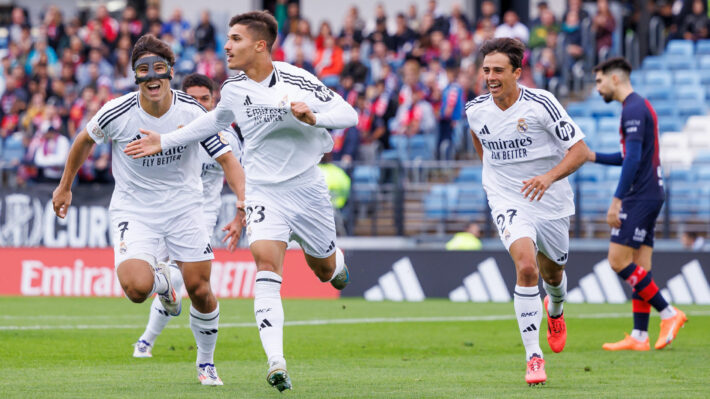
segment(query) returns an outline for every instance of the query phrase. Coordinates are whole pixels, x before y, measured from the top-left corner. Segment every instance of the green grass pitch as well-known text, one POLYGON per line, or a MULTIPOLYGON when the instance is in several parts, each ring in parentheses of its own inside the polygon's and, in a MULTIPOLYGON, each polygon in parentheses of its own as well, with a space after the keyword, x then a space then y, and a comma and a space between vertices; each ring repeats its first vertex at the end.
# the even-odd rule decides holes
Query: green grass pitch
MULTIPOLYGON (((546 357, 547 385, 530 388, 524 383, 524 352, 511 304, 452 303, 446 300, 430 300, 420 303, 373 303, 358 299, 324 300, 286 300, 285 352, 294 389, 280 394, 265 382, 266 362, 253 318, 252 300, 222 300, 220 330, 215 361, 224 387, 203 387, 197 381, 194 364, 195 349, 186 311, 172 322, 157 341, 151 359, 132 359, 132 344, 140 336, 147 320, 148 304, 135 305, 123 298, 0 298, 0 398, 167 398, 198 397, 221 398, 533 398, 538 397, 579 398, 697 398, 710 396, 710 306, 683 306, 690 319, 670 348, 645 352, 604 352, 601 343, 619 340, 631 328, 630 305, 566 304, 568 339, 565 351, 557 355, 549 350, 542 325, 541 344, 546 357)), ((656 313, 651 319, 651 347, 657 337, 659 320, 656 313)))

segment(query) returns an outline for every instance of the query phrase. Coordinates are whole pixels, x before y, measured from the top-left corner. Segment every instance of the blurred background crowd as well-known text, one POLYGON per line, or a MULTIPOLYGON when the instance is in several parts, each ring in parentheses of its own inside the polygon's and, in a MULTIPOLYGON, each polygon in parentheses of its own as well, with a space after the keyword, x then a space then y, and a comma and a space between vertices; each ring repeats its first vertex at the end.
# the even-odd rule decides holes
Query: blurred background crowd
MULTIPOLYGON (((357 127, 333 133, 336 145, 331 157, 346 166, 354 161, 369 163, 399 155, 391 148, 397 137, 423 136, 434 145, 435 160, 470 159, 474 158, 463 111, 465 102, 486 91, 480 70, 479 46, 492 37, 515 37, 528 44, 522 85, 545 88, 564 98, 577 96, 586 87, 575 82, 575 72, 584 76, 597 61, 624 50, 620 32, 636 30, 638 12, 629 1, 610 7, 608 0, 589 2, 567 0, 564 12, 552 10, 546 1, 535 2, 536 8, 522 19, 512 9, 498 9, 496 1, 481 1, 479 15, 471 19, 458 4, 443 10, 432 0, 424 10, 403 2, 379 3, 373 21, 364 21, 356 4, 343 9, 342 30, 334 31, 329 20, 313 21, 301 13, 298 2, 277 0, 272 10, 280 25, 279 39, 272 52, 275 60, 289 62, 310 71, 354 106, 360 115, 357 127)), ((179 88, 183 76, 196 71, 211 77, 217 86, 232 73, 226 69, 222 48, 225 28, 214 26, 209 10, 188 18, 179 8, 164 11, 151 2, 141 13, 129 3, 122 11, 110 13, 102 3, 78 15, 65 15, 57 6, 45 5, 41 10, 13 7, 0 30, 0 57, 3 63, 0 78, 0 137, 2 185, 13 187, 45 181, 58 181, 73 138, 106 101, 136 89, 130 59, 132 45, 144 33, 152 33, 171 45, 176 57, 174 87, 179 88)), ((673 2, 647 1, 648 12, 662 20, 665 35, 670 38, 700 39, 709 37, 707 4, 701 0, 673 2)), ((97 145, 79 174, 79 183, 111 183, 111 145, 97 145)))

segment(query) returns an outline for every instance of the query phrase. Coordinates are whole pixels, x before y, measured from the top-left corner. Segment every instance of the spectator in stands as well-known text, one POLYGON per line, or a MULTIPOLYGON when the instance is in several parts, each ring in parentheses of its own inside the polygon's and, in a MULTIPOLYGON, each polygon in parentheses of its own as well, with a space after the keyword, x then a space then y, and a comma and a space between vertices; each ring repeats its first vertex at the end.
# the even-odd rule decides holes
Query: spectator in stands
POLYGON ((566 11, 565 10, 565 15, 570 14, 568 13, 573 13, 577 15, 577 20, 581 22, 582 21, 587 18, 589 18, 589 15, 586 10, 583 9, 582 4, 582 0, 568 0, 568 7, 566 11))
POLYGON ((390 144, 389 140, 391 132, 390 127, 390 122, 392 118, 396 117, 398 106, 398 102, 392 91, 387 90, 385 80, 377 80, 371 93, 371 102, 372 128, 370 137, 371 141, 379 141, 378 149, 383 150, 390 149, 390 144))
POLYGON ((598 59, 605 59, 613 44, 613 33, 616 26, 616 22, 609 8, 608 0, 597 0, 597 12, 592 21, 591 30, 594 32, 596 41, 596 52, 598 59))
POLYGON ((345 129, 340 129, 333 131, 333 135, 334 145, 332 153, 332 160, 341 162, 345 167, 349 167, 353 161, 359 160, 359 154, 361 145, 361 141, 365 144, 365 140, 369 135, 371 120, 368 107, 365 100, 365 96, 362 92, 356 94, 355 108, 358 113, 358 125, 345 129))
POLYGON ((686 231, 682 233, 682 234, 680 239, 684 249, 695 251, 706 251, 707 249, 705 238, 701 235, 694 231, 686 231))
POLYGON ((579 12, 569 11, 566 15, 561 30, 565 35, 564 42, 565 55, 564 66, 567 70, 571 70, 573 65, 584 56, 584 49, 582 46, 582 35, 579 17, 579 12))
POLYGON ((708 38, 708 30, 710 26, 710 20, 705 10, 705 6, 702 0, 694 0, 692 3, 692 13, 686 16, 683 21, 682 30, 683 38, 687 40, 695 40, 708 38))
POLYGON ((146 13, 145 22, 143 30, 143 34, 148 33, 151 28, 151 25, 157 23, 160 25, 161 31, 157 32, 157 36, 159 36, 162 30, 163 21, 160 17, 160 10, 156 3, 150 3, 146 9, 146 13))
POLYGON ((455 125, 461 121, 464 113, 464 92, 458 81, 459 67, 455 62, 448 62, 445 67, 448 84, 443 91, 439 119, 439 135, 437 143, 437 159, 448 160, 452 160, 454 153, 454 131, 455 125))
POLYGON ((29 25, 27 19, 27 15, 25 9, 16 5, 12 10, 11 15, 11 22, 8 28, 10 41, 20 45, 23 35, 23 31, 29 29, 29 25))
POLYGON ((192 41, 192 33, 190 23, 183 18, 182 9, 180 8, 175 8, 172 13, 171 18, 163 24, 162 31, 163 34, 170 34, 177 40, 178 40, 183 47, 192 41))
POLYGON ((300 48, 306 61, 312 62, 315 57, 316 51, 314 43, 311 37, 310 29, 310 25, 307 20, 302 19, 298 22, 296 31, 289 34, 283 42, 283 48, 286 62, 292 62, 295 58, 297 49, 300 48))
POLYGON ((90 32, 95 31, 100 33, 102 38, 109 44, 113 44, 118 37, 118 23, 115 19, 111 17, 105 5, 101 4, 97 7, 94 19, 93 19, 88 22, 86 27, 88 31, 86 34, 87 38, 90 32))
POLYGON ((519 21, 519 17, 515 11, 509 10, 504 15, 504 23, 498 26, 495 31, 495 38, 508 37, 517 39, 525 43, 527 43, 529 39, 529 31, 527 27, 519 21))
POLYGON ((56 53, 53 48, 48 46, 46 38, 40 38, 35 43, 33 48, 28 55, 25 64, 25 70, 28 75, 32 75, 34 71, 34 66, 42 59, 45 66, 49 66, 53 70, 57 68, 58 64, 58 58, 56 53))
POLYGON ((342 72, 344 65, 342 49, 336 45, 335 39, 332 35, 325 38, 324 47, 316 51, 316 56, 314 60, 314 67, 317 75, 326 86, 331 87, 337 87, 341 71, 342 72))
POLYGON ((338 38, 339 46, 344 49, 348 49, 357 44, 361 44, 363 40, 363 34, 361 30, 357 29, 356 25, 355 18, 352 14, 348 14, 345 19, 344 23, 338 38))
POLYGON ((325 41, 329 38, 333 37, 332 27, 328 21, 322 21, 319 29, 318 34, 314 40, 314 43, 317 51, 325 47, 325 41))
POLYGON ((60 53, 63 48, 69 46, 68 37, 65 31, 62 14, 58 7, 54 5, 50 5, 46 11, 43 26, 46 37, 46 39, 50 47, 58 53, 60 53))
POLYGON ((461 30, 470 31, 471 25, 466 15, 462 12, 460 3, 454 3, 452 5, 450 17, 449 16, 447 23, 449 29, 445 32, 447 36, 454 36, 458 34, 461 30))
POLYGON ((12 114, 19 115, 26 107, 29 97, 29 95, 23 87, 17 85, 17 81, 15 77, 11 75, 7 75, 5 85, 7 87, 0 98, 0 110, 3 116, 12 114))
POLYGON ((530 40, 528 46, 530 49, 545 47, 547 44, 547 37, 551 32, 555 34, 559 31, 559 27, 555 22, 554 14, 548 9, 546 9, 541 12, 539 19, 539 23, 535 24, 531 30, 530 40))
POLYGON ((490 0, 484 0, 481 4, 481 14, 476 22, 476 29, 480 29, 480 25, 484 20, 488 20, 492 25, 494 27, 498 26, 500 22, 499 15, 498 17, 496 6, 494 2, 490 0))
POLYGON ((370 81, 375 81, 385 78, 384 69, 385 65, 389 65, 389 62, 386 44, 383 42, 379 41, 374 43, 372 46, 373 51, 372 51, 368 62, 370 69, 370 81))
POLYGON ((547 36, 546 47, 542 48, 533 68, 533 76, 535 83, 538 88, 542 88, 549 91, 554 91, 550 84, 554 78, 559 78, 560 75, 555 51, 557 40, 557 34, 553 32, 547 36))
POLYGON ((474 33, 473 38, 476 47, 480 47, 484 43, 489 40, 495 38, 495 26, 490 19, 482 19, 477 26, 479 26, 474 33))
POLYGON ((315 75, 316 73, 312 63, 305 59, 303 48, 298 47, 294 50, 296 51, 294 60, 290 63, 301 68, 315 75))
POLYGON ((205 51, 207 48, 216 49, 216 45, 215 30, 213 25, 210 20, 210 15, 209 10, 205 9, 201 13, 199 24, 195 29, 194 34, 198 51, 205 51))
POLYGON ((136 86, 132 68, 130 64, 130 53, 126 50, 119 50, 116 54, 116 58, 114 68, 114 72, 112 76, 113 87, 118 93, 123 94, 135 90, 136 86))
POLYGON ((388 50, 394 50, 394 40, 389 34, 387 30, 387 20, 386 16, 380 16, 376 21, 375 29, 368 35, 367 40, 371 43, 381 42, 385 44, 388 50))
MULTIPOLYGON (((543 25, 542 20, 542 14, 546 12, 546 11, 550 11, 547 1, 543 0, 537 3, 537 17, 530 21, 530 26, 534 28, 534 27, 539 25, 543 25)), ((555 18, 553 13, 553 23, 557 23, 556 22, 555 18)))
POLYGON ((414 45, 414 43, 418 38, 418 34, 409 27, 407 19, 404 13, 398 13, 396 17, 396 29, 394 34, 392 37, 393 49, 397 54, 397 58, 403 58, 405 54, 411 51, 414 45))
POLYGON ((127 5, 122 14, 122 18, 121 23, 126 25, 127 29, 127 32, 130 36, 131 42, 135 42, 141 35, 145 29, 145 26, 142 20, 138 18, 136 9, 131 4, 127 5))
POLYGON ((34 163, 37 167, 38 173, 36 179, 37 182, 50 182, 57 183, 61 178, 64 165, 68 156, 70 145, 69 141, 66 136, 62 135, 56 127, 49 125, 41 135, 37 142, 30 145, 30 150, 33 150, 34 163))
POLYGON ((469 251, 482 249, 482 244, 480 240, 481 234, 480 226, 476 222, 472 222, 467 225, 466 230, 455 234, 446 244, 446 250, 467 250, 469 251))
POLYGON ((361 61, 361 56, 359 43, 351 47, 349 54, 349 61, 345 65, 342 72, 342 76, 349 76, 353 78, 353 82, 361 85, 365 84, 367 77, 368 73, 368 69, 366 65, 361 61))
MULTIPOLYGON (((290 34, 296 32, 298 29, 298 24, 301 19, 300 13, 300 9, 299 5, 297 1, 290 1, 286 7, 286 22, 282 25, 279 20, 278 26, 280 27, 280 34, 286 37, 290 34)), ((279 0, 280 4, 283 0, 279 0)))
POLYGON ((412 91, 412 98, 409 104, 400 105, 397 114, 397 120, 395 132, 398 134, 403 134, 410 137, 415 135, 424 134, 434 134, 436 126, 436 119, 432 105, 425 100, 426 94, 425 89, 420 85, 416 85, 412 91))

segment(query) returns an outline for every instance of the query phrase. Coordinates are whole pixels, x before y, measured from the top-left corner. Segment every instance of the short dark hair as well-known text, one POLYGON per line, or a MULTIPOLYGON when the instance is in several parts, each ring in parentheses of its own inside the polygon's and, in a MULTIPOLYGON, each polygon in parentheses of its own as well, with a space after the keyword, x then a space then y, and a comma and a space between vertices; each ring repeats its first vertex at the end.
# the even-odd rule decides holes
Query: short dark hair
POLYGON ((197 73, 193 73, 188 75, 183 79, 182 86, 182 90, 185 91, 191 87, 195 87, 195 86, 207 88, 210 92, 214 91, 214 83, 210 78, 205 75, 197 73))
POLYGON ((266 40, 268 50, 271 51, 273 45, 277 37, 278 27, 278 23, 272 14, 265 10, 263 11, 255 11, 239 14, 232 17, 229 24, 230 27, 237 24, 246 26, 252 35, 259 40, 266 40))
POLYGON ((512 66, 514 71, 515 70, 522 67, 522 61, 525 51, 525 45, 520 40, 511 38, 497 38, 486 41, 481 47, 480 52, 484 57, 489 54, 498 52, 507 55, 512 66))
POLYGON ((601 71, 604 75, 613 70, 622 70, 626 75, 630 75, 632 68, 629 62, 623 57, 614 57, 600 63, 593 68, 594 73, 601 71))
POLYGON ((131 59, 131 65, 134 66, 137 60, 144 55, 150 53, 155 54, 165 59, 172 68, 175 62, 175 55, 169 46, 164 42, 151 34, 147 34, 140 37, 133 48, 131 59))

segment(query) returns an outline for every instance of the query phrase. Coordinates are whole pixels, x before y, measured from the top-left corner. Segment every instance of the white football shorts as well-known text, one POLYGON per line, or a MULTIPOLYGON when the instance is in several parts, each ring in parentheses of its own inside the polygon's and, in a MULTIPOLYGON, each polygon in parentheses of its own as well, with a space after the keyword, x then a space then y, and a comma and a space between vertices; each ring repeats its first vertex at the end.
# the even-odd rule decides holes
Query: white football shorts
POLYGON ((214 259, 213 252, 210 244, 209 235, 204 225, 204 219, 201 204, 172 215, 155 215, 151 218, 122 211, 111 211, 111 224, 114 241, 114 248, 115 268, 127 259, 140 258, 146 254, 154 257, 156 261, 165 260, 166 256, 173 260, 184 262, 194 262, 214 259))
POLYGON ((317 166, 313 174, 306 172, 312 177, 308 179, 302 179, 301 184, 276 185, 247 185, 246 201, 247 219, 247 236, 249 245, 259 240, 269 240, 282 241, 287 243, 291 240, 297 241, 307 255, 319 258, 325 258, 331 255, 335 249, 336 234, 333 210, 330 199, 330 194, 322 174, 317 166))
POLYGON ((537 250, 559 265, 565 265, 568 257, 569 243, 569 230, 570 224, 569 217, 549 220, 520 212, 512 203, 510 207, 497 207, 491 213, 498 230, 501 240, 508 251, 513 242, 524 237, 530 238, 536 246, 537 250))

